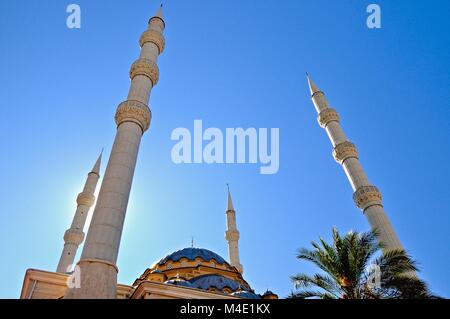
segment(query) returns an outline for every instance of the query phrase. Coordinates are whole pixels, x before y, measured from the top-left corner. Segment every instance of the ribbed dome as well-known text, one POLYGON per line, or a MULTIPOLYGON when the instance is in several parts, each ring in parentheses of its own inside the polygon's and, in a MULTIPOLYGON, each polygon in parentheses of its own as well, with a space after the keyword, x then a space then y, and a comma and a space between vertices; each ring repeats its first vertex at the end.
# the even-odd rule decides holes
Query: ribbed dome
POLYGON ((220 290, 227 288, 231 289, 232 291, 236 291, 240 287, 239 283, 229 278, 220 275, 216 275, 210 274, 212 275, 204 275, 191 279, 190 282, 192 283, 193 287, 201 289, 206 290, 213 288, 220 290))
POLYGON ((206 249, 196 248, 185 248, 174 252, 166 256, 158 261, 156 265, 162 265, 169 261, 173 261, 174 262, 178 261, 183 258, 193 261, 198 257, 206 261, 210 261, 214 259, 217 263, 222 264, 228 264, 222 257, 215 253, 211 251, 206 249))
POLYGON ((164 283, 169 284, 180 286, 189 287, 189 288, 193 288, 193 286, 190 282, 180 278, 174 278, 176 279, 171 279, 164 282, 164 283))

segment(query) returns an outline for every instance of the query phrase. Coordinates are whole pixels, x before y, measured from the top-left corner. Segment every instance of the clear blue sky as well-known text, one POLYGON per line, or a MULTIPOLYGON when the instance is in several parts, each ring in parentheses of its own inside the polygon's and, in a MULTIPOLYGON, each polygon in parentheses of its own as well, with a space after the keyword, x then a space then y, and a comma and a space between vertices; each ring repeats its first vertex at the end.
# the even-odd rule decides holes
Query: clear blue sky
MULTIPOLYGON (((331 145, 325 133, 317 124, 304 75, 307 70, 327 95, 331 105, 339 111, 346 134, 359 148, 361 161, 371 181, 382 190, 386 210, 405 247, 420 264, 423 277, 437 294, 449 297, 450 228, 450 150, 449 1, 431 1, 311 1, 175 1, 165 2, 166 50, 159 61, 160 81, 150 97, 154 122, 142 142, 118 260, 120 283, 129 284, 156 260, 170 252, 190 245, 192 235, 197 246, 208 248, 227 258, 225 231, 226 182, 231 184, 241 238, 240 249, 246 278, 258 293, 268 288, 285 297, 292 289, 289 275, 316 270, 295 258, 296 250, 323 236, 328 239, 333 225, 342 230, 368 230, 368 222, 352 202, 352 191, 343 171, 331 156, 331 145), (192 128, 194 119, 202 119, 205 127, 280 127, 280 172, 275 175, 259 175, 259 165, 174 165, 170 159, 172 130, 178 127, 192 128), (380 3, 382 10, 382 30, 370 30, 365 26, 367 4, 380 3)), ((129 86, 128 70, 139 53, 138 40, 149 18, 160 4, 156 1, 76 1, 82 8, 82 29, 70 31, 66 26, 66 7, 70 1, 1 1, 0 6, 0 83, 2 118, 0 129, 1 158, 0 297, 18 298, 26 268, 55 270, 63 244, 62 236, 73 218, 76 197, 101 148, 109 155, 115 132, 113 118, 117 105, 126 98, 129 86)))

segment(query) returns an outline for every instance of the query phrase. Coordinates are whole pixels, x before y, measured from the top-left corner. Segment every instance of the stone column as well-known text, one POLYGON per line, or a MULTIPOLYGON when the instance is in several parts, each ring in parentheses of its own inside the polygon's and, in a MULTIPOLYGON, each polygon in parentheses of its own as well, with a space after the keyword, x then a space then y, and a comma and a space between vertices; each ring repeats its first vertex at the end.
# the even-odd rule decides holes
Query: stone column
POLYGON ((318 113, 318 121, 320 126, 325 129, 333 146, 333 155, 336 161, 343 166, 345 172, 354 191, 353 198, 357 207, 361 209, 368 220, 372 229, 377 230, 379 242, 384 245, 384 251, 397 249, 404 250, 383 208, 381 194, 377 187, 371 185, 359 161, 358 153, 355 145, 348 140, 339 123, 340 119, 336 109, 330 108, 324 93, 318 88, 308 75, 308 81, 311 93, 313 103, 318 113))
POLYGON ((95 201, 94 193, 99 179, 99 174, 102 154, 100 155, 90 173, 89 173, 82 192, 77 196, 77 208, 70 228, 65 232, 64 237, 65 243, 56 271, 60 273, 66 273, 73 264, 79 245, 83 242, 85 235, 83 231, 88 213, 95 201))
POLYGON ((234 209, 231 196, 230 191, 228 191, 228 199, 226 215, 227 217, 227 229, 225 234, 225 238, 228 242, 228 246, 229 258, 231 266, 236 267, 243 275, 243 267, 240 262, 238 243, 240 237, 240 233, 237 229, 236 217, 236 213, 234 209))
POLYGON ((161 8, 156 15, 149 21, 148 28, 142 35, 140 40, 141 52, 139 59, 134 62, 130 71, 131 85, 127 100, 119 105, 115 117, 117 132, 88 233, 81 258, 79 262, 81 283, 80 288, 69 289, 65 297, 71 299, 78 298, 85 299, 104 298, 111 299, 116 298, 117 275, 118 269, 116 264, 125 217, 141 138, 150 126, 151 114, 148 104, 151 90, 157 83, 159 75, 159 71, 156 64, 158 56, 162 53, 164 46, 163 30, 165 26, 161 8))

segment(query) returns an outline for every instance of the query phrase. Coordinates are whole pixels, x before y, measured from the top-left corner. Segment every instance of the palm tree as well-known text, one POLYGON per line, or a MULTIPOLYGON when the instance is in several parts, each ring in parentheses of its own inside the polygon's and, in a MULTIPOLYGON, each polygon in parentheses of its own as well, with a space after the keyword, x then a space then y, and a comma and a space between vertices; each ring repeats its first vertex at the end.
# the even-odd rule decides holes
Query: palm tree
POLYGON ((297 258, 311 262, 321 269, 322 273, 312 275, 300 274, 291 277, 297 291, 292 293, 290 297, 303 299, 310 298, 337 299, 388 299, 395 298, 402 299, 433 298, 425 283, 416 276, 417 269, 416 264, 403 250, 391 250, 381 254, 382 245, 376 241, 376 232, 372 231, 364 233, 350 232, 342 237, 337 230, 333 227, 333 242, 331 246, 321 238, 319 243, 312 242, 313 250, 304 248, 300 249, 297 258))

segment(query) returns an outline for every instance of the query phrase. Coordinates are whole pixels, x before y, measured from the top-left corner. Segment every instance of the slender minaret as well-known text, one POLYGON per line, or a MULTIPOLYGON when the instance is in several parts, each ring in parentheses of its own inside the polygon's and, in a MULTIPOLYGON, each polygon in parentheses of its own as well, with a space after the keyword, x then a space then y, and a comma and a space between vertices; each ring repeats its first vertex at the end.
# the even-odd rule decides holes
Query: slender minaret
POLYGON ((238 269, 241 274, 243 274, 243 267, 240 263, 238 243, 240 237, 240 233, 237 229, 236 218, 236 213, 233 206, 231 195, 230 191, 228 186, 228 198, 226 214, 227 218, 227 229, 225 234, 225 238, 228 243, 228 247, 230 264, 238 269))
POLYGON ((126 212, 140 143, 144 133, 150 127, 151 113, 148 105, 151 89, 157 84, 159 72, 156 62, 163 50, 165 41, 163 35, 165 25, 162 14, 162 8, 160 8, 155 16, 149 20, 148 28, 140 37, 141 55, 133 64, 130 71, 131 85, 127 100, 119 105, 115 117, 117 132, 99 194, 97 202, 79 263, 80 279, 80 288, 72 288, 67 291, 65 298, 72 299, 76 298, 87 299, 99 298, 106 299, 116 299, 117 274, 118 270, 116 264, 126 212))
POLYGON ((85 235, 83 231, 88 213, 95 201, 95 197, 94 195, 99 178, 100 167, 102 154, 100 154, 93 168, 89 174, 85 183, 83 191, 77 196, 77 208, 70 228, 64 233, 64 246, 57 268, 57 272, 62 273, 69 272, 77 252, 78 247, 83 241, 85 235))
POLYGON ((318 113, 318 121, 320 126, 325 129, 329 137, 334 148, 333 155, 336 161, 342 165, 347 176, 354 191, 353 198, 357 207, 361 209, 368 220, 372 228, 378 231, 378 241, 384 245, 384 251, 403 248, 390 222, 389 221, 382 205, 382 197, 380 192, 375 186, 371 185, 358 159, 358 153, 354 144, 347 140, 346 136, 339 123, 340 118, 335 109, 330 108, 323 92, 316 87, 315 83, 307 76, 313 103, 318 113))

